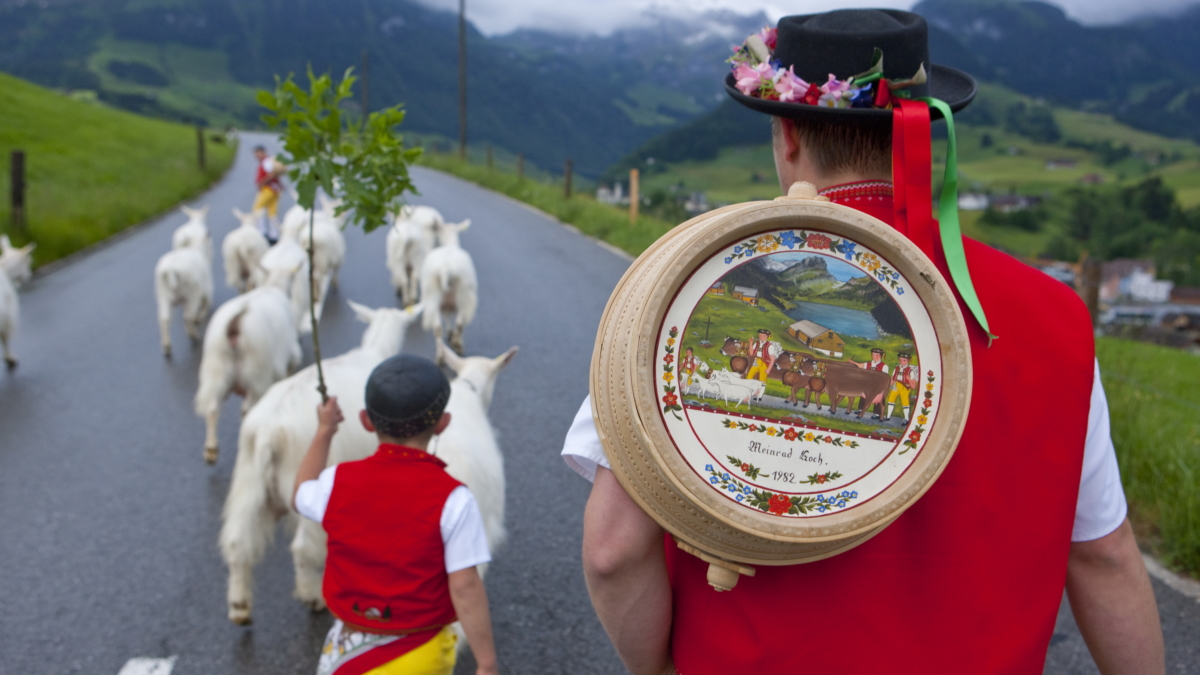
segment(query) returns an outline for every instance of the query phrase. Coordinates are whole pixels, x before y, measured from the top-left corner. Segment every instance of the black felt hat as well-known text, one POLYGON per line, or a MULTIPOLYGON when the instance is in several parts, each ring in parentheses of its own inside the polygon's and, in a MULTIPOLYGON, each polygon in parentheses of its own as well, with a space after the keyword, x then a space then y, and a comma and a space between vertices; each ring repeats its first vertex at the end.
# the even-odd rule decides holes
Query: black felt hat
MULTIPOLYGON (((945 101, 954 113, 965 108, 976 95, 977 86, 973 77, 961 71, 929 62, 928 29, 924 18, 914 13, 897 10, 853 9, 817 14, 782 17, 777 26, 777 44, 772 58, 785 69, 793 66, 795 74, 807 82, 822 86, 831 74, 842 81, 872 69, 876 48, 883 53, 883 76, 892 81, 912 78, 924 65, 928 80, 926 84, 906 88, 914 98, 929 96, 945 101)), ((876 108, 837 108, 764 99, 746 95, 736 88, 734 75, 730 73, 725 80, 726 90, 735 100, 752 109, 775 116, 797 119, 815 119, 864 124, 891 123, 892 110, 876 108)), ((936 119, 942 116, 931 106, 930 113, 936 119)))
POLYGON ((372 423, 380 433, 398 439, 414 437, 434 427, 441 417, 450 396, 450 383, 440 369, 430 360, 410 354, 401 354, 383 361, 372 372, 367 381, 365 392, 365 406, 372 423))

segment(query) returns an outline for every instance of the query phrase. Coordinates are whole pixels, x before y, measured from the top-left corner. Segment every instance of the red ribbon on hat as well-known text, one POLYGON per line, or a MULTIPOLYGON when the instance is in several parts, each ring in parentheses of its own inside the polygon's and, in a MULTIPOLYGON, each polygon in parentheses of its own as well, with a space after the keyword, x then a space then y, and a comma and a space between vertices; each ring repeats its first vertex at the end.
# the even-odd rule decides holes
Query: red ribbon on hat
MULTIPOLYGON (((893 175, 895 227, 932 259, 936 260, 937 242, 941 241, 941 253, 950 273, 952 285, 988 336, 989 344, 996 336, 992 334, 969 272, 957 212, 957 175, 956 146, 951 110, 945 103, 935 99, 914 100, 893 95, 893 175), (932 142, 929 104, 936 105, 948 124, 948 141, 946 171, 939 206, 940 223, 934 219, 932 209, 932 142)), ((886 86, 881 82, 880 90, 886 86)))

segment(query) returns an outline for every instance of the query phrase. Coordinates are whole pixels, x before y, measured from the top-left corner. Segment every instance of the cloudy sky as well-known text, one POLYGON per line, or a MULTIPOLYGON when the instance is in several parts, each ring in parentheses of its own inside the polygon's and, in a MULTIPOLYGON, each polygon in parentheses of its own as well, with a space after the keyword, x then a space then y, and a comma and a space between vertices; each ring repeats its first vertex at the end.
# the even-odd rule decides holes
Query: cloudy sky
MULTIPOLYGON (((847 7, 889 7, 907 9, 916 3, 911 0, 722 0, 466 0, 469 19, 481 30, 490 35, 505 33, 520 28, 536 28, 570 32, 607 33, 616 28, 636 22, 642 11, 653 9, 675 12, 711 9, 730 9, 743 13, 764 11, 774 19, 785 14, 807 13, 847 7)), ((1191 5, 1200 4, 1200 0, 1054 0, 1071 16, 1087 24, 1109 24, 1148 14, 1169 14, 1191 5)), ((429 6, 457 11, 459 0, 417 0, 429 6)))

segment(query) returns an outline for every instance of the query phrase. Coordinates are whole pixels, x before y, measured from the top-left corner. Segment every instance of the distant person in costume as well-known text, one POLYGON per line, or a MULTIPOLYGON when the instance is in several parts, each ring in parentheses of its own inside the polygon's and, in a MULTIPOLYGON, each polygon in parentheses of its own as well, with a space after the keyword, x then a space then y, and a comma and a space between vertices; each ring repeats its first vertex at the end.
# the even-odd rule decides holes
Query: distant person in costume
MULTIPOLYGON (((611 470, 595 427, 590 400, 584 400, 561 452, 569 466, 594 483, 584 516, 583 566, 591 600, 618 653, 632 675, 825 672, 942 675, 1041 675, 1065 588, 1076 621, 1101 672, 1107 675, 1164 674, 1164 647, 1153 590, 1128 519, 1088 312, 1071 288, 996 250, 960 236, 954 210, 940 213, 941 233, 932 219, 930 119, 946 117, 970 104, 977 86, 968 74, 929 62, 928 26, 920 15, 897 10, 844 10, 780 19, 778 27, 749 37, 735 54, 725 90, 741 104, 772 117, 774 159, 782 190, 806 180, 826 199, 882 220, 925 251, 967 309, 975 398, 960 441, 942 477, 888 527, 850 551, 795 567, 760 565, 730 592, 718 593, 706 581, 709 563, 681 550, 623 488, 611 470)), ((941 203, 957 204, 951 191, 941 203)))
POLYGON ((751 343, 748 350, 750 363, 745 379, 753 379, 766 382, 770 372, 776 361, 782 353, 782 348, 779 342, 770 341, 771 331, 767 329, 759 329, 755 342, 751 343))
POLYGON ((279 240, 278 209, 279 197, 283 189, 281 178, 287 171, 287 167, 273 157, 269 156, 264 146, 259 145, 253 149, 257 162, 255 181, 257 192, 252 209, 260 218, 259 230, 272 246, 279 240))
POLYGON ((901 351, 898 355, 898 363, 892 373, 892 382, 887 399, 887 413, 883 418, 884 422, 892 417, 897 402, 902 406, 903 419, 906 423, 911 420, 909 413, 910 399, 912 392, 917 389, 919 381, 919 374, 916 366, 910 364, 911 355, 901 351))
POLYGON ((477 661, 477 675, 498 674, 487 595, 476 566, 491 561, 482 519, 472 492, 444 471, 445 463, 425 451, 430 441, 452 422, 445 410, 451 386, 439 368, 425 358, 404 354, 385 360, 371 373, 366 386, 365 409, 358 414, 362 426, 379 437, 379 450, 370 457, 325 468, 333 436, 343 418, 335 397, 318 407, 319 429, 296 475, 293 505, 299 514, 322 524, 329 538, 323 585, 324 598, 336 620, 327 637, 319 660, 318 675, 451 675, 456 659, 456 636, 450 624, 460 621, 477 661))

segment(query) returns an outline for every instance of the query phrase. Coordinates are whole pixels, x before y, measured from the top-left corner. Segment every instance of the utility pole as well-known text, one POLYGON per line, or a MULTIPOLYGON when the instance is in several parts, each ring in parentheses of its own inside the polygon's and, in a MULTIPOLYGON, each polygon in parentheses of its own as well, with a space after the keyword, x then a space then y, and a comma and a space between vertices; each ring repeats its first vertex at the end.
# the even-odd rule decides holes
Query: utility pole
POLYGON ((467 43, 465 10, 466 0, 460 0, 459 5, 460 9, 459 24, 459 153, 461 158, 465 159, 467 154, 467 43))
POLYGON ((565 177, 564 186, 564 194, 565 198, 570 199, 572 192, 573 170, 573 163, 571 159, 567 159, 565 164, 564 179, 565 177))
POLYGON ((362 52, 362 99, 361 103, 363 119, 365 120, 369 115, 370 106, 369 105, 369 51, 365 49, 362 52))

